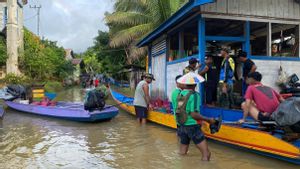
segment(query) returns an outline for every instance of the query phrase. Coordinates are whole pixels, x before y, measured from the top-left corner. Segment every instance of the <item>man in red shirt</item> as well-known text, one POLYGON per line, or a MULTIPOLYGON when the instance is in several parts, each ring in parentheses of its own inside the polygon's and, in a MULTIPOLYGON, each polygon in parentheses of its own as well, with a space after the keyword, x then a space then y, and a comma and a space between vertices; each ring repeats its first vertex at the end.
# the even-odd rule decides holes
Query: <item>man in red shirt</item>
POLYGON ((249 115, 258 121, 269 121, 270 119, 270 115, 276 110, 280 103, 281 102, 285 100, 273 89, 267 86, 265 86, 261 83, 262 77, 262 75, 258 72, 253 72, 248 75, 247 83, 249 84, 249 88, 248 86, 245 96, 246 101, 242 103, 242 107, 244 114, 243 113, 243 118, 238 121, 241 123, 245 122, 246 119, 248 115, 249 115))

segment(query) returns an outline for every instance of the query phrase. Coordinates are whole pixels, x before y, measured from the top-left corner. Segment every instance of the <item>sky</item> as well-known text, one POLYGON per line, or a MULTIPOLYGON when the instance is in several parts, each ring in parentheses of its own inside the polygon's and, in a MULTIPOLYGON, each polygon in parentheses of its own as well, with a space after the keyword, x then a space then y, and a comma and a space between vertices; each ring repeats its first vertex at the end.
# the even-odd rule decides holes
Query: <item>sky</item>
POLYGON ((109 31, 104 21, 104 16, 105 12, 112 12, 113 10, 114 0, 28 0, 28 4, 24 8, 24 24, 28 29, 37 34, 37 10, 29 7, 31 6, 38 5, 42 6, 40 14, 40 36, 53 41, 57 41, 59 46, 63 46, 65 49, 69 48, 73 49, 77 53, 84 52, 88 47, 92 46, 94 38, 97 34, 98 30, 109 31))

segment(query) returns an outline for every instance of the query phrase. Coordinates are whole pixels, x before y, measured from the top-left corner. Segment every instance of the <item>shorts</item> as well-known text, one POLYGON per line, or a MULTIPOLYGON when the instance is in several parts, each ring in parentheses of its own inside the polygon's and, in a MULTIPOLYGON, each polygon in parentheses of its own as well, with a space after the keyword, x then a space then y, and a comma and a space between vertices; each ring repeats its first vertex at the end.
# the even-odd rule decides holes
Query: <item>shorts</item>
POLYGON ((258 120, 261 121, 270 121, 271 120, 270 116, 266 116, 262 114, 264 113, 259 112, 258 116, 258 120))
POLYGON ((135 107, 136 117, 139 118, 147 118, 147 114, 148 110, 146 107, 137 106, 133 106, 135 107))
POLYGON ((178 135, 180 139, 180 143, 184 145, 189 145, 191 140, 196 144, 196 145, 201 143, 205 139, 204 134, 203 134, 199 125, 193 125, 189 126, 179 126, 179 128, 177 130, 177 135, 178 135))

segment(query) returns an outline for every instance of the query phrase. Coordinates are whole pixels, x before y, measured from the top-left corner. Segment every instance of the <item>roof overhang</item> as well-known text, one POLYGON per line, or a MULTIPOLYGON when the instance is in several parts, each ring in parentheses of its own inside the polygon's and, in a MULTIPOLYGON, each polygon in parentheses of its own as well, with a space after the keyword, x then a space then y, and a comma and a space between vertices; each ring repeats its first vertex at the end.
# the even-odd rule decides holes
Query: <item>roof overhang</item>
POLYGON ((142 47, 148 44, 157 38, 173 26, 179 21, 184 19, 192 10, 193 9, 202 5, 215 2, 215 0, 189 0, 189 2, 188 2, 175 13, 167 20, 164 22, 158 27, 144 38, 137 44, 137 47, 142 47))

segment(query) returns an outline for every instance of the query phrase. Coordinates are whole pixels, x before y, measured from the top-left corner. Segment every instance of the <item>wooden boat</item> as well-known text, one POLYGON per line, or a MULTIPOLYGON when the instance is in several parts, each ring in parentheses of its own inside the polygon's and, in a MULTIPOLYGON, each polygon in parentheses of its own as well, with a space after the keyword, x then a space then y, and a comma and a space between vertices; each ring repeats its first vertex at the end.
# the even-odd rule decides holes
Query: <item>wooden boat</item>
POLYGON ((47 106, 35 105, 19 103, 11 101, 6 101, 7 106, 15 110, 27 113, 39 115, 44 116, 54 117, 62 119, 70 120, 74 121, 89 122, 103 121, 111 119, 115 117, 118 113, 118 108, 111 106, 107 105, 103 110, 96 110, 91 112, 84 110, 84 106, 83 103, 61 102, 56 102, 58 103, 54 106, 47 106))
MULTIPOLYGON (((207 138, 240 148, 253 152, 267 156, 280 159, 300 165, 300 140, 292 142, 287 142, 282 140, 283 132, 278 130, 270 132, 263 131, 259 130, 258 125, 236 125, 222 124, 219 132, 215 134, 210 134, 209 123, 202 123, 202 129, 205 134, 207 138)), ((224 121, 236 121, 242 118, 242 112, 237 110, 227 110, 215 108, 201 107, 201 113, 206 116, 211 117, 217 117, 222 115, 224 121)), ((150 111, 148 114, 148 120, 155 123, 168 127, 176 129, 176 123, 173 114, 167 114, 162 112, 154 111, 150 111)), ((132 104, 134 99, 111 90, 111 94, 113 98, 120 106, 124 110, 131 114, 135 115, 134 107, 132 104)))
POLYGON ((3 117, 5 112, 3 107, 4 106, 0 105, 0 119, 3 117))

